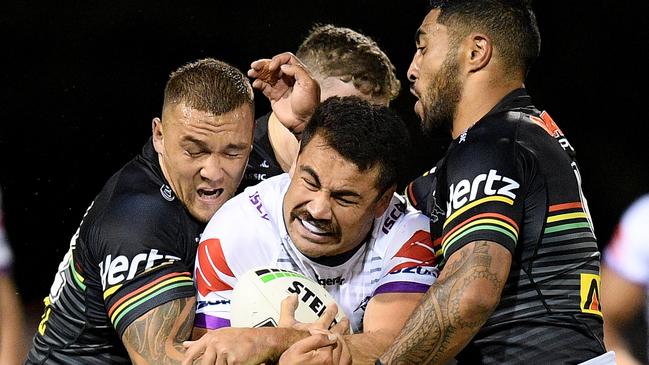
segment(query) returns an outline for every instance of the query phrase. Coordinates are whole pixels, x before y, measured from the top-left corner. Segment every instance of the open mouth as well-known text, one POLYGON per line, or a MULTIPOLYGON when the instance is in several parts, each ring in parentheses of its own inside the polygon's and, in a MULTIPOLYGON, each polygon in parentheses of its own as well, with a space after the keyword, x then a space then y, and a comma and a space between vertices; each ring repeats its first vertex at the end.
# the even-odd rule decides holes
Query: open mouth
POLYGON ((411 94, 414 95, 418 100, 419 98, 418 93, 416 91, 414 87, 415 86, 411 86, 409 90, 410 90, 411 94))
POLYGON ((325 230, 310 222, 306 220, 303 220, 299 218, 296 219, 301 223, 303 227, 309 231, 310 233, 321 236, 327 236, 332 234, 329 231, 325 230))
POLYGON ((201 199, 208 200, 215 200, 219 198, 223 192, 224 191, 221 187, 217 189, 198 189, 198 195, 201 199))

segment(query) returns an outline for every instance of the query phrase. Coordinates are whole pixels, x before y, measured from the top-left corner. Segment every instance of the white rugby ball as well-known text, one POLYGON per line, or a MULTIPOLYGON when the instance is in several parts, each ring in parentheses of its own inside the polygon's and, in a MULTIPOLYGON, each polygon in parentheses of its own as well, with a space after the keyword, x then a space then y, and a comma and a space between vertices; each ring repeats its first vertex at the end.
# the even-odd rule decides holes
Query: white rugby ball
MULTIPOLYGON (((233 289, 231 300, 231 327, 277 327, 279 320, 282 300, 294 292, 298 295, 298 306, 295 312, 295 320, 304 323, 312 323, 316 321, 328 306, 335 302, 334 298, 318 283, 297 272, 265 266, 250 270, 238 278, 238 282, 233 289)), ((338 304, 338 313, 336 317, 338 323, 345 315, 338 304)))

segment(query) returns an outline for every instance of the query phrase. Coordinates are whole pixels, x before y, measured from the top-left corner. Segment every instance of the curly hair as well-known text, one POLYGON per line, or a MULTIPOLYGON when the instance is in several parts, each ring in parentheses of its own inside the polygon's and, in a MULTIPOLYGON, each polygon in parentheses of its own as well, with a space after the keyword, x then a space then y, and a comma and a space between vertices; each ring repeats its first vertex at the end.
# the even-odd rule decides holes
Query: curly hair
POLYGON ((369 37, 349 28, 335 26, 330 24, 324 25, 316 24, 297 50, 296 55, 301 60, 317 75, 324 77, 339 77, 344 81, 352 81, 355 87, 366 95, 382 97, 389 101, 394 100, 400 93, 400 82, 395 74, 395 67, 385 53, 381 50, 376 42, 369 37))
POLYGON ((360 171, 365 171, 375 166, 379 166, 379 176, 376 183, 376 188, 382 193, 392 186, 400 183, 399 179, 404 175, 404 166, 406 166, 406 154, 404 150, 409 144, 409 137, 406 126, 402 119, 388 108, 384 106, 373 105, 355 96, 331 97, 318 106, 302 134, 300 149, 300 154, 316 134, 322 137, 330 147, 347 160, 355 164, 360 171))

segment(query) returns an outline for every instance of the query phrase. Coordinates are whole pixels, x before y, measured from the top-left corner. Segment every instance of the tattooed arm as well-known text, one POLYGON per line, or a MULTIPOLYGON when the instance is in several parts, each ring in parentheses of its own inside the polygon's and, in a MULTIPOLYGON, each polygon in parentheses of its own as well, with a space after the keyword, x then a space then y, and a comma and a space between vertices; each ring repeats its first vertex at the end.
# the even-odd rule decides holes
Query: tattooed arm
POLYGON ((195 300, 194 296, 171 301, 154 308, 130 324, 121 338, 134 365, 147 365, 180 364, 183 359, 184 349, 181 343, 190 338, 194 318, 195 300))
POLYGON ((484 324, 499 303, 503 287, 510 270, 511 260, 511 253, 500 244, 488 241, 477 241, 466 245, 450 256, 438 279, 429 289, 421 303, 412 315, 395 341, 381 358, 383 364, 443 364, 449 361, 465 346, 484 324))

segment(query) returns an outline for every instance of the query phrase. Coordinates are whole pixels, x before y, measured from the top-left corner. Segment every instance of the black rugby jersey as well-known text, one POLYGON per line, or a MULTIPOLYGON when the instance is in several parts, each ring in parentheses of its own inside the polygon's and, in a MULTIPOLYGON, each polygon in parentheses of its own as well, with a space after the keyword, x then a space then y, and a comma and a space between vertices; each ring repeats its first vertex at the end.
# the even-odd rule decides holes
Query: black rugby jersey
POLYGON ((457 358, 459 364, 573 364, 604 354, 602 322, 599 300, 599 252, 586 202, 581 189, 581 182, 573 148, 549 115, 536 109, 524 89, 518 89, 508 95, 484 117, 451 143, 444 158, 430 171, 405 188, 410 203, 429 215, 433 239, 441 242, 445 262, 451 254, 470 242, 484 240, 500 243, 512 253, 512 266, 498 306, 486 323, 457 358))
POLYGON ((269 138, 268 128, 268 124, 271 113, 269 113, 256 120, 255 126, 253 146, 242 180, 237 190, 237 194, 243 191, 246 187, 255 185, 260 182, 274 176, 284 173, 277 160, 269 138))
POLYGON ((25 364, 131 364, 130 360, 121 340, 121 336, 130 323, 150 310, 166 302, 195 295, 192 274, 198 239, 205 225, 193 219, 165 181, 158 162, 158 158, 150 139, 140 154, 109 179, 88 209, 71 241, 69 250, 60 264, 49 294, 45 299, 45 310, 25 364))

